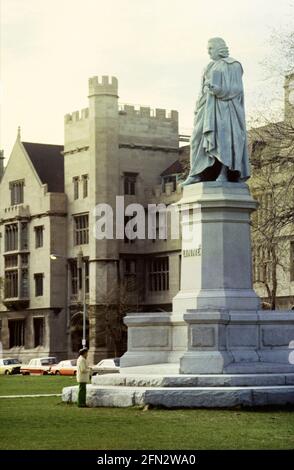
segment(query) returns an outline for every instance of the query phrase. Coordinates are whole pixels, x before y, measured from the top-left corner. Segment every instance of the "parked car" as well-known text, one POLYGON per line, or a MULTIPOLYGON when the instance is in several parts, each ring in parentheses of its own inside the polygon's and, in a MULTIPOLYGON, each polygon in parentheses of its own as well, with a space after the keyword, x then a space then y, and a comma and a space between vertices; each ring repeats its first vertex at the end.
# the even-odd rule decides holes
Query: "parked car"
POLYGON ((10 375, 13 374, 18 374, 20 373, 20 369, 22 365, 20 360, 13 358, 6 358, 4 359, 0 359, 0 374, 10 375))
POLYGON ((70 360, 65 360, 60 362, 56 365, 52 366, 50 372, 53 375, 61 375, 72 376, 76 375, 77 369, 77 361, 76 359, 72 359, 70 360))
POLYGON ((93 366, 92 367, 92 375, 100 374, 115 373, 119 373, 120 367, 120 358, 113 358, 109 359, 106 359, 102 360, 97 364, 93 366))
POLYGON ((29 363, 29 364, 21 366, 20 371, 23 375, 28 375, 32 374, 43 375, 49 374, 52 366, 58 363, 56 357, 42 357, 44 358, 39 358, 31 359, 29 363))

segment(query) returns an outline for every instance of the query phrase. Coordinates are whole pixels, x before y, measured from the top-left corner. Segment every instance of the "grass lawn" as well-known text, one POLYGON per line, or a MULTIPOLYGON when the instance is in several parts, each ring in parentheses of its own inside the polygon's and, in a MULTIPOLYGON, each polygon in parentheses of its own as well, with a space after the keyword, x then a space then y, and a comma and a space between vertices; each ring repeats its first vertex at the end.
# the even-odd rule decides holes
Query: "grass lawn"
POLYGON ((57 376, 51 376, 47 375, 43 376, 32 376, 12 375, 10 376, 0 375, 0 396, 8 395, 48 394, 61 393, 63 387, 73 385, 77 385, 76 379, 75 377, 57 376))
MULTIPOLYGON (((184 449, 294 449, 294 409, 266 410, 173 410, 153 409, 145 411, 139 409, 105 408, 78 408, 74 405, 62 404, 59 397, 0 399, 0 449, 120 449, 184 449)), ((59 393, 62 387, 76 382, 70 378, 56 377, 24 377, 10 376, 0 379, 0 395, 28 393, 59 393)))

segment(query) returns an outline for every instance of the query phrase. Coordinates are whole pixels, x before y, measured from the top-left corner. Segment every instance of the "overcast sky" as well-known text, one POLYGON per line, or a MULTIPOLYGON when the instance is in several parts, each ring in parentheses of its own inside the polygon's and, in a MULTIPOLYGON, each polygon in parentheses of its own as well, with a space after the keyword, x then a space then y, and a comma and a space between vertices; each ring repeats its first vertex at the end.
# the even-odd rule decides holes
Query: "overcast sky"
POLYGON ((261 64, 264 57, 270 53, 269 39, 273 28, 288 27, 293 11, 290 0, 79 0, 1 0, 1 101, 0 146, 8 157, 16 137, 17 127, 21 125, 22 141, 63 144, 63 118, 64 114, 87 106, 88 77, 95 75, 113 75, 118 78, 120 102, 147 105, 178 110, 180 114, 180 127, 183 131, 191 128, 195 101, 198 94, 202 69, 208 63, 207 40, 214 36, 221 36, 227 41, 231 56, 241 61, 244 71, 245 98, 248 118, 263 97, 269 93, 261 64))

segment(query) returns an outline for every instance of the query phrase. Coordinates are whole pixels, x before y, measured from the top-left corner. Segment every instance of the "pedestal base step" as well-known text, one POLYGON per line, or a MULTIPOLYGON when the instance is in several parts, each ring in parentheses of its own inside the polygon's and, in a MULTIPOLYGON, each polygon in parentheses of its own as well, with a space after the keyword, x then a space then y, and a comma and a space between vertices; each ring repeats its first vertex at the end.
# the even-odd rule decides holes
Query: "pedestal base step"
POLYGON ((164 375, 128 374, 113 374, 97 375, 92 378, 92 385, 105 386, 136 387, 222 387, 239 387, 262 386, 273 386, 294 385, 294 373, 288 374, 219 374, 207 375, 203 374, 199 375, 185 375, 177 374, 173 375, 169 374, 164 375))
POLYGON ((252 362, 250 363, 232 363, 225 367, 225 372, 229 374, 276 374, 283 373, 285 374, 294 372, 294 365, 290 364, 286 364, 265 362, 252 362))
MULTIPOLYGON (((147 405, 156 406, 160 406, 168 408, 230 408, 238 406, 250 407, 274 405, 294 405, 294 386, 233 387, 153 387, 149 388, 143 387, 109 386, 87 385, 87 405, 90 407, 120 407, 143 406, 147 405)), ((67 387, 63 389, 62 398, 63 402, 72 403, 77 402, 78 386, 73 387, 67 387)))

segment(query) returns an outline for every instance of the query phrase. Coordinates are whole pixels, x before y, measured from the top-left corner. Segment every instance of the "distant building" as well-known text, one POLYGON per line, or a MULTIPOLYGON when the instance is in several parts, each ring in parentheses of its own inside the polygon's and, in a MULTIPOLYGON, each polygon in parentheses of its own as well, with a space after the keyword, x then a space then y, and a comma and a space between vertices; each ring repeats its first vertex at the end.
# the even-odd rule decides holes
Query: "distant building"
POLYGON ((57 251, 66 257, 66 197, 64 189, 62 146, 26 143, 21 141, 19 134, 0 183, 0 275, 2 282, 1 296, 2 300, 1 317, 1 337, 3 352, 27 360, 36 355, 47 355, 53 351, 61 357, 67 355, 66 333, 67 323, 65 305, 66 299, 65 268, 54 265, 50 259, 50 252, 57 251))
POLYGON ((274 306, 279 309, 289 310, 294 308, 294 191, 294 73, 285 76, 284 93, 284 119, 279 122, 268 123, 259 128, 251 129, 249 133, 249 141, 251 154, 252 172, 252 177, 248 182, 254 197, 259 201, 259 208, 253 215, 253 275, 254 287, 259 296, 263 299, 264 308, 270 308, 274 306))
POLYGON ((115 209, 117 195, 125 196, 125 205, 135 202, 147 207, 148 203, 175 202, 182 192, 177 184, 179 141, 177 112, 149 108, 118 104, 118 84, 115 78, 102 77, 102 82, 95 77, 89 80, 89 108, 65 116, 65 147, 21 142, 18 137, 3 176, 0 187, 1 212, 0 229, 2 237, 0 275, 4 280, 2 319, 2 340, 4 353, 24 358, 38 354, 56 354, 60 358, 80 348, 81 340, 83 292, 85 292, 89 322, 87 326, 92 359, 96 360, 114 353, 113 340, 105 321, 105 308, 116 302, 115 296, 121 281, 125 280, 129 306, 134 308, 170 310, 172 299, 179 289, 180 251, 180 240, 96 240, 93 234, 95 220, 93 209, 98 203, 107 203, 115 209), (50 258, 50 254, 56 254, 55 260, 50 258))

